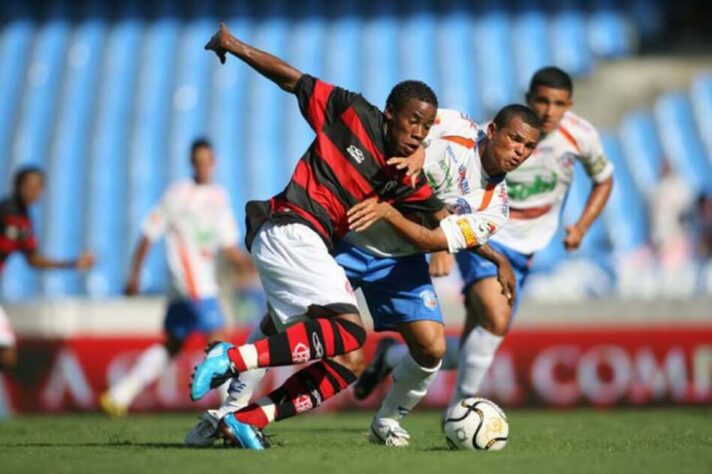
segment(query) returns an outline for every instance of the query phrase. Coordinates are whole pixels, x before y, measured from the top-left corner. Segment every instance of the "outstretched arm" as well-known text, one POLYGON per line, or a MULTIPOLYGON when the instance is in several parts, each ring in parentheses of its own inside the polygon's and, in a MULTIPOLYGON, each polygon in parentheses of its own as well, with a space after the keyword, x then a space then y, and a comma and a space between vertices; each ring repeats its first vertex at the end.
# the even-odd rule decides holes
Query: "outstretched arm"
POLYGON ((302 75, 301 72, 279 58, 251 46, 241 41, 231 34, 223 22, 218 31, 205 46, 205 50, 213 50, 224 65, 227 53, 232 54, 246 63, 258 72, 275 83, 286 92, 294 93, 297 82, 302 75))
POLYGON ((27 262, 34 268, 41 269, 74 269, 83 270, 91 268, 94 264, 94 255, 90 252, 83 252, 77 259, 65 261, 51 259, 37 252, 34 252, 26 255, 27 262))

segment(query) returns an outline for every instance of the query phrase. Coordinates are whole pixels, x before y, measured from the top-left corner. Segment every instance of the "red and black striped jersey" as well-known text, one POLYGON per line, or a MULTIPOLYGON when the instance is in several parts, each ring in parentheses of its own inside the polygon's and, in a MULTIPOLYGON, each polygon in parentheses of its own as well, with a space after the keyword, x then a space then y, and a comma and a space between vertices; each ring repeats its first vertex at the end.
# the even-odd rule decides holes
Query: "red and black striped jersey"
POLYGON ((278 222, 299 222, 307 225, 317 232, 329 246, 348 232, 347 210, 367 198, 376 196, 391 203, 403 213, 425 212, 430 213, 443 209, 443 203, 433 195, 425 177, 421 175, 416 187, 412 188, 405 174, 386 164, 385 115, 360 95, 332 85, 305 74, 297 82, 295 92, 301 112, 317 136, 299 161, 287 187, 269 201, 250 201, 246 205, 247 225, 246 245, 250 248, 252 239, 259 228, 267 220, 278 222))
POLYGON ((37 242, 32 227, 31 221, 26 207, 21 204, 18 199, 11 197, 0 201, 0 270, 1 272, 7 258, 15 251, 21 251, 27 254, 35 253, 37 247, 37 242))

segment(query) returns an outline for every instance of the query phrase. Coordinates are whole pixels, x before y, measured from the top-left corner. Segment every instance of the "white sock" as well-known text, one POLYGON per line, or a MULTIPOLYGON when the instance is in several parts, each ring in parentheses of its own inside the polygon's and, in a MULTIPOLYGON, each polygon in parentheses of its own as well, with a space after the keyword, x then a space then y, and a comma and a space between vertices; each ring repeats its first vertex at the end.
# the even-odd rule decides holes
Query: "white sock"
MULTIPOLYGON (((227 382, 227 395, 223 400, 221 407, 217 411, 217 418, 221 418, 244 407, 249 403, 256 388, 267 373, 267 368, 260 368, 251 370, 241 373, 227 382)), ((265 337, 261 330, 260 324, 257 324, 252 330, 246 342, 251 343, 265 337)))
POLYGON ((477 326, 468 336, 462 345, 460 350, 456 388, 452 401, 455 402, 462 398, 470 396, 475 396, 478 392, 487 373, 493 361, 496 352, 504 337, 495 335, 479 326, 477 326))
POLYGON ((442 362, 441 370, 453 370, 458 368, 458 360, 460 352, 460 342, 459 337, 451 336, 446 336, 446 351, 443 357, 442 362))
POLYGON ((111 397, 115 403, 125 406, 129 406, 137 395, 160 376, 168 365, 170 361, 170 357, 168 352, 164 345, 160 344, 155 344, 144 351, 139 357, 137 362, 126 375, 117 383, 112 386, 109 390, 111 397))
POLYGON ((392 370, 395 368, 409 351, 407 345, 403 344, 392 344, 386 351, 384 358, 384 364, 392 370))
POLYGON ((440 364, 433 368, 427 368, 420 366, 408 352, 396 366, 393 373, 393 383, 381 406, 376 418, 388 418, 400 421, 409 413, 426 394, 428 388, 437 374, 440 364))

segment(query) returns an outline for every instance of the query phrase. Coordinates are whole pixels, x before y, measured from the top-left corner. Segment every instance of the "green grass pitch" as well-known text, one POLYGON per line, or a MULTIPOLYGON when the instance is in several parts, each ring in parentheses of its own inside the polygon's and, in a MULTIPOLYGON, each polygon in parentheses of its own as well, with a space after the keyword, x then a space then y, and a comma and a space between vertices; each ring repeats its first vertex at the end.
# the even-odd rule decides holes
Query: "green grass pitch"
POLYGON ((656 409, 620 411, 509 411, 510 439, 506 448, 499 453, 449 451, 440 433, 438 413, 418 412, 410 416, 404 425, 412 433, 410 448, 396 449, 368 445, 366 434, 370 413, 347 413, 305 416, 273 425, 268 430, 277 446, 265 452, 250 452, 216 447, 212 449, 189 449, 182 446, 183 436, 196 420, 196 415, 137 415, 121 420, 108 420, 97 414, 23 417, 0 422, 0 473, 40 472, 45 473, 112 472, 133 474, 167 472, 172 473, 314 473, 361 473, 378 474, 391 472, 441 474, 481 473, 492 474, 543 472, 552 473, 712 473, 712 409, 656 409))

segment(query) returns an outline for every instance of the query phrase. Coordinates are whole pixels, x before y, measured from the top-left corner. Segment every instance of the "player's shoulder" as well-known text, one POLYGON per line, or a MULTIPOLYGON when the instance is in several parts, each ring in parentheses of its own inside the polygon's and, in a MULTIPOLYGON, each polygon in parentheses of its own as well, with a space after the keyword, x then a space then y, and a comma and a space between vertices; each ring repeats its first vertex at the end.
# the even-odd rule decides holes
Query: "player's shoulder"
POLYGON ((589 144, 593 140, 598 140, 598 132, 595 126, 585 119, 571 111, 567 111, 559 124, 559 131, 569 139, 573 139, 582 148, 589 144))
POLYGON ((449 122, 462 122, 466 123, 470 125, 474 128, 478 127, 477 123, 466 113, 455 109, 439 108, 438 107, 434 125, 438 125, 449 122))

